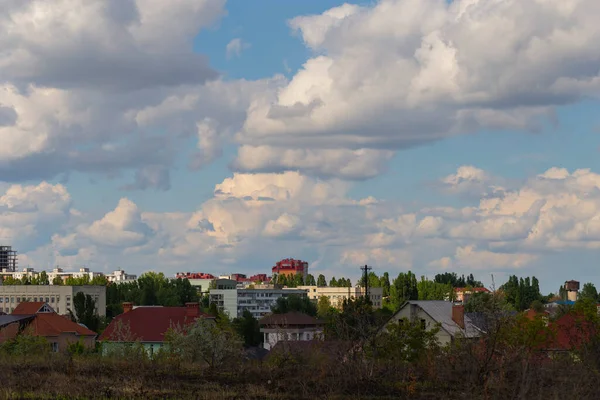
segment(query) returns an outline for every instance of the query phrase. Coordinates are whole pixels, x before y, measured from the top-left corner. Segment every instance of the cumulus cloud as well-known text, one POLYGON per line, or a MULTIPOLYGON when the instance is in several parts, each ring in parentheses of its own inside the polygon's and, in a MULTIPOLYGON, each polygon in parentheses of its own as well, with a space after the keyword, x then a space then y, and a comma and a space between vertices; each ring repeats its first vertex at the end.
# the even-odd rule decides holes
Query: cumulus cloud
MULTIPOLYGON (((317 149, 334 147, 348 149, 400 149, 482 129, 508 129, 534 131, 541 129, 543 118, 553 118, 553 108, 597 93, 600 35, 591 16, 600 12, 596 0, 504 0, 492 2, 468 0, 446 1, 381 0, 370 6, 361 7, 346 4, 326 11, 322 14, 296 17, 289 22, 290 26, 315 53, 292 78, 277 90, 259 95, 252 101, 243 129, 237 136, 238 141, 249 146, 242 155, 240 164, 249 167, 252 152, 258 158, 266 145, 287 149, 317 149)), ((310 171, 312 158, 299 158, 293 165, 286 159, 270 160, 270 168, 298 168, 301 163, 310 171)), ((262 170, 266 167, 259 163, 256 167, 262 170)))

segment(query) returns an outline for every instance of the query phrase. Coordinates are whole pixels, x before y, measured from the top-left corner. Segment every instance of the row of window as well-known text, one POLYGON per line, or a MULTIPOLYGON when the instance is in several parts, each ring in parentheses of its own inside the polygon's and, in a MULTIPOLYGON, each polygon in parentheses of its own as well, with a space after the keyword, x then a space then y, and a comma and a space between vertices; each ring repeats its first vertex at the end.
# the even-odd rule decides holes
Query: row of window
MULTIPOLYGON (((50 304, 54 304, 56 299, 56 303, 60 302, 60 297, 26 297, 20 298, 22 297, 16 297, 16 303, 25 302, 32 302, 30 301, 36 302, 40 301, 41 302, 45 302, 50 304)), ((5 298, 0 297, 0 303, 15 303, 15 297, 13 296, 11 297, 3 297, 5 298)), ((70 296, 66 296, 67 302, 70 302, 70 296)))
MULTIPOLYGON (((2 311, 4 310, 5 313, 8 314, 12 313, 14 311, 14 307, 6 307, 3 310, 0 306, 0 311, 2 311)), ((58 307, 56 307, 55 310, 58 313, 60 313, 60 308, 58 307)))

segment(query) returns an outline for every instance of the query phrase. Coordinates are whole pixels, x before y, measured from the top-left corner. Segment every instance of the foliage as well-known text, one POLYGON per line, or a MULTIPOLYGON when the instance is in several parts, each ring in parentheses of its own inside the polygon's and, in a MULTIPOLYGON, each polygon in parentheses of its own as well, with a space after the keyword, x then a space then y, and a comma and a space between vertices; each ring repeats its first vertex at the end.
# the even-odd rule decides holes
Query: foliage
MULTIPOLYGON (((291 288, 304 285, 304 278, 302 274, 286 275, 281 274, 273 276, 273 282, 278 285, 286 286, 291 288)), ((307 279, 311 276, 309 275, 307 279)), ((313 279, 314 281, 314 276, 313 279)))
POLYGON ((394 279, 390 289, 390 302, 393 310, 398 310, 403 303, 408 300, 417 300, 419 296, 416 277, 410 270, 406 273, 401 272, 396 279, 394 279))
POLYGON ((536 300, 542 300, 542 298, 539 287, 539 283, 536 277, 531 278, 527 277, 525 279, 514 276, 509 276, 509 280, 500 288, 505 294, 506 302, 512 306, 516 311, 522 311, 526 309, 536 300))
POLYGON ((364 297, 359 297, 361 298, 344 300, 341 312, 337 312, 337 310, 330 310, 329 316, 325 330, 325 335, 328 340, 357 341, 365 341, 370 338, 375 332, 390 316, 386 310, 374 310, 369 299, 364 297))
POLYGON ((122 302, 130 302, 139 305, 184 306, 186 302, 199 302, 199 296, 197 292, 187 279, 169 279, 165 277, 163 273, 158 273, 150 272, 141 275, 137 281, 117 284, 108 284, 106 293, 107 299, 107 316, 110 320, 122 312, 122 302))
POLYGON ((579 297, 581 299, 589 299, 595 301, 593 302, 597 302, 599 298, 597 289, 596 289, 594 284, 592 283, 585 283, 582 288, 580 292, 579 297))
POLYGON ((198 318, 195 323, 184 327, 174 327, 167 332, 166 336, 166 342, 170 350, 184 361, 195 363, 205 363, 212 368, 222 365, 227 359, 233 358, 241 353, 241 343, 236 333, 230 330, 224 330, 212 321, 204 318, 198 318))
POLYGON ((417 283, 418 297, 419 300, 448 300, 453 299, 454 295, 454 289, 451 284, 446 284, 440 283, 433 281, 428 280, 424 277, 421 277, 421 280, 417 283))
POLYGON ((290 312, 299 312, 307 314, 311 316, 317 316, 317 308, 314 303, 309 300, 306 296, 301 296, 293 294, 286 297, 281 297, 277 299, 276 304, 272 308, 272 312, 278 314, 282 314, 290 312))
POLYGON ((319 287, 326 287, 327 285, 326 279, 324 275, 323 274, 319 274, 316 285, 319 287))
POLYGON ((77 292, 73 299, 73 303, 75 310, 75 316, 78 322, 83 324, 91 330, 97 333, 101 327, 101 320, 96 311, 96 307, 95 302, 89 293, 86 295, 82 292, 77 292))
POLYGON ((370 350, 375 358, 398 362, 415 362, 429 352, 433 351, 437 352, 441 349, 437 337, 440 327, 436 326, 428 330, 424 329, 419 321, 410 321, 407 319, 402 319, 395 323, 391 323, 380 334, 376 336, 372 342, 370 350))
POLYGON ((258 346, 262 341, 262 335, 260 331, 260 327, 258 322, 249 311, 245 309, 241 317, 234 319, 232 323, 233 326, 238 335, 243 339, 244 346, 247 347, 258 346))
POLYGON ((466 277, 463 275, 459 277, 456 273, 452 272, 453 273, 448 272, 441 274, 436 274, 433 280, 437 283, 444 284, 449 284, 455 287, 468 287, 466 286, 475 287, 481 287, 484 285, 479 281, 475 280, 473 274, 470 274, 466 277))
POLYGON ((14 356, 37 355, 35 356, 49 354, 51 350, 49 343, 44 337, 28 335, 27 333, 18 335, 13 339, 7 341, 0 345, 0 354, 12 355, 14 356))
POLYGON ((312 274, 308 274, 307 277, 306 281, 306 285, 311 286, 315 286, 316 284, 316 282, 314 276, 312 274))
POLYGON ((64 280, 58 275, 53 278, 52 283, 54 285, 64 285, 64 280))
POLYGON ((465 304, 465 312, 492 313, 508 311, 513 310, 512 306, 506 302, 501 292, 492 293, 482 292, 474 292, 465 304))
POLYGON ((317 306, 317 316, 320 318, 325 318, 329 317, 330 314, 332 314, 332 308, 330 300, 328 296, 322 296, 318 299, 317 306))

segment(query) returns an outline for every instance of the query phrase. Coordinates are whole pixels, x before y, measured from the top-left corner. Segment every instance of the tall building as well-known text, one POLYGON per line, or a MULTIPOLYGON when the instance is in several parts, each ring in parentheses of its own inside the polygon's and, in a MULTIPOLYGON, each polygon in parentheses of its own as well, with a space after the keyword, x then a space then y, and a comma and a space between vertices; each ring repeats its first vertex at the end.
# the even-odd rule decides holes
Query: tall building
POLYGON ((272 273, 275 274, 289 276, 293 276, 298 274, 302 274, 306 283, 306 278, 308 274, 308 262, 303 261, 290 258, 284 259, 276 263, 276 264, 272 269, 272 273))
POLYGON ((12 249, 12 246, 0 246, 0 272, 15 272, 17 267, 17 251, 12 249))

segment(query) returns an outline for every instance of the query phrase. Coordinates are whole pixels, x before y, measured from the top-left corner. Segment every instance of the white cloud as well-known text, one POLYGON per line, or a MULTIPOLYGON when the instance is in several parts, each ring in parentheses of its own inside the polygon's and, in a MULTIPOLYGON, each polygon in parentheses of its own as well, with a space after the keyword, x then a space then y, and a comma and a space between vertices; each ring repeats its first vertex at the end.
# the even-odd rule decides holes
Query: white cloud
POLYGON ((226 55, 228 59, 235 57, 240 57, 242 52, 250 47, 250 44, 245 42, 239 38, 233 38, 226 46, 226 55))

